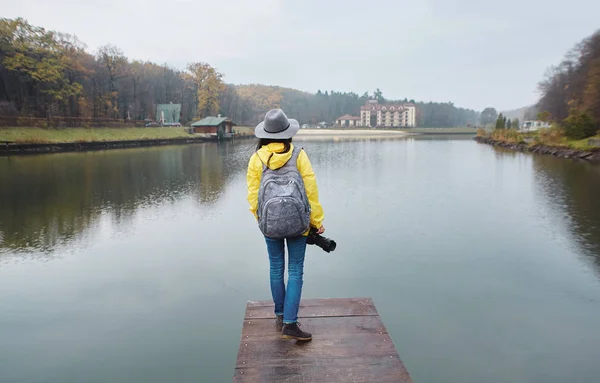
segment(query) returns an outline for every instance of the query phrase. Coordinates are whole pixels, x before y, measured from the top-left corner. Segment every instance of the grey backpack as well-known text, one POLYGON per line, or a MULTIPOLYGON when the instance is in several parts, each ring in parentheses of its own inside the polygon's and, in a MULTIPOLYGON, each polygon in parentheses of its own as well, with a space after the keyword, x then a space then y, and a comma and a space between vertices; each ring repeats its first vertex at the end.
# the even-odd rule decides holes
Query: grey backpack
POLYGON ((310 221, 310 208, 303 180, 297 168, 297 159, 301 149, 295 147, 290 160, 281 168, 273 170, 263 164, 263 171, 258 196, 258 222, 260 230, 265 236, 278 239, 296 237, 301 235, 309 229, 310 221))

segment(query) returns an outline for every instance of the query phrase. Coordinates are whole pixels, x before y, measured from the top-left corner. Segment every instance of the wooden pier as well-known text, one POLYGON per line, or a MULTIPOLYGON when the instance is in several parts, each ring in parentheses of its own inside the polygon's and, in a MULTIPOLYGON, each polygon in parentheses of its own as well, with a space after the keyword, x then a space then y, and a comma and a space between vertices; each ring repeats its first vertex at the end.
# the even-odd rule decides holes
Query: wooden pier
POLYGON ((412 381, 397 352, 370 298, 351 298, 349 299, 312 299, 302 300, 300 307, 299 320, 302 329, 313 334, 313 341, 307 342, 280 339, 280 333, 276 330, 273 301, 250 301, 247 305, 233 382, 324 382, 394 382, 411 383, 412 381))

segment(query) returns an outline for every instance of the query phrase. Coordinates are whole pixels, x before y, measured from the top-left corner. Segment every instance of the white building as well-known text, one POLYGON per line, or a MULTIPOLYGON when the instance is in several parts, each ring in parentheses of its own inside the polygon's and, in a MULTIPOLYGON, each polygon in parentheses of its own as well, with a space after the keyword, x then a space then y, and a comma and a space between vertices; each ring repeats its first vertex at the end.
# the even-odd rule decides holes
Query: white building
POLYGON ((336 120, 336 125, 342 127, 348 127, 361 126, 360 121, 361 123, 361 118, 356 116, 352 116, 348 114, 342 116, 337 119, 336 120))
POLYGON ((366 104, 361 107, 361 113, 360 122, 361 126, 376 127, 416 127, 416 107, 413 103, 395 104, 390 103, 383 104, 379 104, 377 100, 368 100, 366 104))
POLYGON ((536 131, 540 129, 541 128, 549 128, 552 126, 547 122, 545 122, 537 120, 527 120, 529 121, 524 121, 524 122, 520 130, 520 131, 525 132, 536 131))

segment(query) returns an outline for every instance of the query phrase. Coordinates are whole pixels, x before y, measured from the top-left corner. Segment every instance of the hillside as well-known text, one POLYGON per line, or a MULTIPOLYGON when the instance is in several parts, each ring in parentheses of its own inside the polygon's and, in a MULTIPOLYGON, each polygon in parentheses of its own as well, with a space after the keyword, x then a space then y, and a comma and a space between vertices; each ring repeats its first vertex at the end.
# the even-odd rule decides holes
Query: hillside
MULTIPOLYGON (((116 46, 105 45, 92 54, 85 49, 85 45, 74 36, 47 30, 32 25, 23 19, 0 19, 0 115, 4 125, 25 121, 20 117, 33 117, 50 120, 69 121, 69 126, 82 126, 84 121, 98 121, 102 120, 138 122, 160 118, 155 115, 157 104, 181 104, 180 121, 185 123, 210 115, 222 114, 231 117, 239 124, 254 124, 261 120, 265 112, 273 108, 283 108, 287 114, 303 123, 332 122, 343 114, 359 115, 361 107, 369 97, 369 93, 340 92, 329 90, 310 93, 284 87, 255 84, 243 85, 225 84, 224 75, 208 63, 198 62, 189 63, 184 70, 145 61, 131 60, 116 46)), ((417 110, 417 125, 424 127, 451 127, 478 124, 479 113, 469 109, 459 108, 450 103, 416 102, 417 110)), ((404 102, 409 100, 386 100, 378 88, 372 95, 381 101, 404 102)))

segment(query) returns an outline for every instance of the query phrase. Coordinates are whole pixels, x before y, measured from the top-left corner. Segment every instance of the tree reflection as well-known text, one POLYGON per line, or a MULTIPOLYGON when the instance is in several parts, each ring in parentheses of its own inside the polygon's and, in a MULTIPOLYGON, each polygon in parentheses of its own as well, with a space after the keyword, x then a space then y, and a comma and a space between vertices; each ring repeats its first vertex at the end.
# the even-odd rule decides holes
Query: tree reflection
POLYGON ((237 160, 228 157, 239 151, 238 145, 206 144, 95 152, 11 157, 0 158, 0 248, 21 251, 35 250, 49 251, 61 243, 78 237, 98 222, 102 214, 108 214, 111 221, 119 225, 130 219, 137 209, 166 201, 173 201, 185 196, 192 196, 200 204, 214 204, 223 193, 228 181, 241 171, 245 172, 246 158, 235 156, 237 160))
POLYGON ((533 163, 536 174, 536 183, 543 194, 557 206, 563 207, 570 220, 569 228, 582 251, 592 260, 595 269, 600 273, 600 166, 588 163, 556 158, 549 156, 542 156, 534 155, 533 163))

